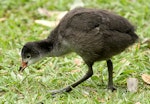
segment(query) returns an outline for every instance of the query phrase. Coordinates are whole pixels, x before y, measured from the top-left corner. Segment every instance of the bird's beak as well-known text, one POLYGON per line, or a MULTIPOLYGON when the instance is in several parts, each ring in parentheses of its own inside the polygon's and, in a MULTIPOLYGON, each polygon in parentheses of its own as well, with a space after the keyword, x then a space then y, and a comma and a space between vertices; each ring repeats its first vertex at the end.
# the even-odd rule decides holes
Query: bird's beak
POLYGON ((28 63, 23 61, 22 62, 22 63, 19 69, 19 71, 23 72, 25 68, 26 68, 28 63))

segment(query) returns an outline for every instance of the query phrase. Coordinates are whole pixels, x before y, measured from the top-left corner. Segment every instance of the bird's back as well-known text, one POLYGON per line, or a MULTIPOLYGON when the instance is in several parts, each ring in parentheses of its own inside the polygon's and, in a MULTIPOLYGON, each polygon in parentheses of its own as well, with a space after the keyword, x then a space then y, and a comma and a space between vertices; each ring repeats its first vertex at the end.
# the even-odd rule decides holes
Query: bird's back
POLYGON ((137 36, 134 32, 134 27, 124 18, 107 11, 103 10, 93 9, 81 8, 77 8, 67 13, 64 17, 60 22, 58 26, 54 29, 55 33, 57 33, 58 37, 61 37, 61 41, 66 43, 64 44, 70 46, 71 50, 74 51, 84 58, 84 60, 99 60, 108 58, 112 56, 121 52, 130 45, 134 43, 138 37, 137 36))
POLYGON ((104 30, 108 29, 111 30, 115 30, 121 32, 126 33, 130 31, 133 31, 134 33, 134 27, 124 18, 111 12, 109 12, 105 10, 94 9, 82 8, 77 8, 73 10, 72 10, 66 14, 62 20, 61 21, 58 27, 60 31, 63 30, 63 31, 69 28, 73 28, 72 29, 81 31, 88 32, 95 28, 96 27, 98 27, 104 30))

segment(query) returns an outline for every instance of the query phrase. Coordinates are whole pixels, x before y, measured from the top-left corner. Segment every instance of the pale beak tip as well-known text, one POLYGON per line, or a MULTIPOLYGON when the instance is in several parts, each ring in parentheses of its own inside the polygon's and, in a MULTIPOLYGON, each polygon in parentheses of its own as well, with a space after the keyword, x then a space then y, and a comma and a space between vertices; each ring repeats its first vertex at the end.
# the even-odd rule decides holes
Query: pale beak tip
POLYGON ((19 72, 23 72, 24 68, 21 66, 20 65, 19 72))

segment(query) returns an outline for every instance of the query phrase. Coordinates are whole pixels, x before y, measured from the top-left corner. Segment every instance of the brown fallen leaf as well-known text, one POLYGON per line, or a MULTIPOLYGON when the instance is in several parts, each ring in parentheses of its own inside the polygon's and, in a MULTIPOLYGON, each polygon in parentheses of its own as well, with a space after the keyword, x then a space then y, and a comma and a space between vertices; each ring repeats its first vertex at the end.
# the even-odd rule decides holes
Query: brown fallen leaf
POLYGON ((141 76, 143 80, 145 83, 150 84, 150 75, 146 74, 142 74, 142 76, 141 76))

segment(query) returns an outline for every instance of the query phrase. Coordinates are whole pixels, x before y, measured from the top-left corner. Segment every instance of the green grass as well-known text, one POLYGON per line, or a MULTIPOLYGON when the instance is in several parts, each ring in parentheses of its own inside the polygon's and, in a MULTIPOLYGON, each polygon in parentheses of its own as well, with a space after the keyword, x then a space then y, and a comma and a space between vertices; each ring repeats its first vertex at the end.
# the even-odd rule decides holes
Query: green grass
POLYGON ((18 71, 20 64, 21 59, 20 54, 21 49, 24 44, 29 41, 33 41, 43 39, 47 37, 52 28, 45 27, 34 23, 34 20, 39 19, 51 20, 51 18, 39 15, 37 11, 38 7, 43 7, 49 10, 58 10, 60 11, 69 10, 70 6, 73 2, 70 0, 0 0, 0 18, 6 18, 6 20, 0 22, 0 104, 42 104, 42 102, 45 104, 94 104, 102 103, 103 104, 134 104, 139 101, 142 104, 149 104, 150 100, 150 86, 144 83, 141 78, 141 73, 146 73, 150 74, 150 51, 149 47, 147 43, 143 43, 144 39, 150 38, 150 18, 150 11, 149 13, 150 8, 149 4, 150 0, 87 0, 83 0, 85 7, 90 7, 110 10, 125 17, 134 24, 137 29, 136 33, 139 35, 140 39, 139 43, 136 44, 129 48, 124 52, 117 56, 113 57, 114 69, 114 82, 118 89, 113 93, 106 90, 107 82, 107 73, 106 62, 97 62, 94 66, 94 75, 88 80, 83 83, 77 87, 70 93, 59 94, 54 97, 49 93, 50 90, 57 89, 64 87, 72 83, 80 78, 84 75, 87 70, 86 66, 82 61, 82 65, 77 66, 74 62, 76 58, 82 59, 74 53, 62 57, 56 58, 47 58, 27 68, 23 73, 19 73, 18 71), (139 89, 137 93, 126 92, 126 81, 128 77, 133 77, 138 78, 139 82, 139 89))

